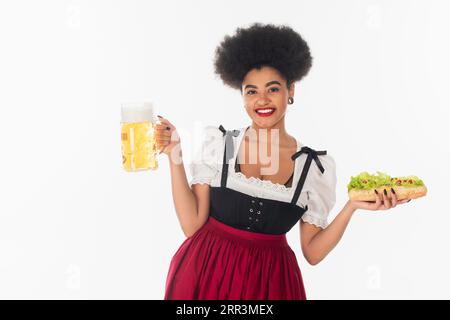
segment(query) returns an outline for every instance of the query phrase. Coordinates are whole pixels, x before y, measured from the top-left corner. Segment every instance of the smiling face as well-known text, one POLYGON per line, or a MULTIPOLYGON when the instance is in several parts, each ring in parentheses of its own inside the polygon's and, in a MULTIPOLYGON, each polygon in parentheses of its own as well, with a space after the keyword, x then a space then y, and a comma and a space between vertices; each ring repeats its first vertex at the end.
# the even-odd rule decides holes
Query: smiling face
POLYGON ((284 123, 284 118, 287 108, 288 98, 294 96, 294 83, 288 90, 286 83, 286 79, 273 67, 265 66, 260 69, 251 69, 246 75, 242 83, 242 94, 247 113, 256 125, 261 128, 268 128, 277 127, 277 124, 284 123))

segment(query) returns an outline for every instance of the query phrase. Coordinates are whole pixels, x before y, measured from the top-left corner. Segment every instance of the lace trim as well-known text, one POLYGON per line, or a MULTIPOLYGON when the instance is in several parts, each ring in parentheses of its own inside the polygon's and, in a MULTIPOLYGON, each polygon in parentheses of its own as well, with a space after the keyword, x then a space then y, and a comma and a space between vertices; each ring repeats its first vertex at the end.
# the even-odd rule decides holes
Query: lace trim
POLYGON ((292 192, 292 187, 286 187, 285 185, 272 182, 269 180, 263 180, 258 178, 245 176, 242 172, 231 172, 231 174, 235 177, 248 183, 255 186, 262 187, 266 189, 274 190, 279 192, 288 193, 292 192))
POLYGON ((189 184, 191 187, 194 184, 206 184, 210 185, 211 183, 211 178, 207 177, 196 177, 192 179, 189 184))
POLYGON ((328 224, 327 220, 318 218, 309 214, 306 211, 305 214, 303 214, 301 218, 303 221, 321 228, 324 229, 328 226, 328 224))

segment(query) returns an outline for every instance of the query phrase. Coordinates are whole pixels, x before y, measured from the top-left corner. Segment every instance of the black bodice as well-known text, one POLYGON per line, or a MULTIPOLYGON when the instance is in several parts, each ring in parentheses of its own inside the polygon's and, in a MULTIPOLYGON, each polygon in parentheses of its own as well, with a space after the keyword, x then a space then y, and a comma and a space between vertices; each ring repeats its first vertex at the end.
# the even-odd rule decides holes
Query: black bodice
POLYGON ((313 159, 323 174, 324 169, 317 155, 325 155, 327 151, 316 151, 308 147, 303 147, 291 157, 293 161, 302 154, 307 154, 307 158, 295 190, 293 198, 290 202, 254 197, 239 191, 234 190, 226 187, 229 161, 234 155, 233 136, 239 136, 239 130, 227 131, 221 125, 219 128, 225 136, 225 140, 224 159, 223 163, 220 187, 210 187, 210 215, 221 222, 236 228, 253 232, 269 234, 285 234, 296 224, 304 213, 308 210, 308 205, 303 208, 297 205, 297 201, 305 181, 309 169, 313 159))

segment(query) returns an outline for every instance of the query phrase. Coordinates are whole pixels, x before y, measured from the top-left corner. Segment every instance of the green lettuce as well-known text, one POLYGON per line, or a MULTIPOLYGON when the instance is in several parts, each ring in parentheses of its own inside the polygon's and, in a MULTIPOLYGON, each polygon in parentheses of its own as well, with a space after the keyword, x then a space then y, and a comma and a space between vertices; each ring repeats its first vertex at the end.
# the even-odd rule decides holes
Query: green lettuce
POLYGON ((413 187, 418 186, 422 186, 424 185, 423 181, 416 176, 411 175, 402 177, 392 177, 383 172, 377 171, 377 174, 374 175, 367 172, 362 172, 356 176, 352 176, 350 181, 347 187, 349 192, 352 189, 357 189, 364 190, 386 186, 390 187, 393 186, 413 187))

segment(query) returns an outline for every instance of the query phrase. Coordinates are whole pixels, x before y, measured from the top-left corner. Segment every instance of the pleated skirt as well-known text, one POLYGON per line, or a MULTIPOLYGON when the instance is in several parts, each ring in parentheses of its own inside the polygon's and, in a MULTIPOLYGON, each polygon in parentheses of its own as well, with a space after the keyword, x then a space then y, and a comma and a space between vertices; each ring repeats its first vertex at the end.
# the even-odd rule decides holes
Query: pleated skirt
POLYGON ((295 254, 288 244, 285 234, 279 235, 256 233, 235 228, 221 222, 210 216, 207 221, 195 234, 184 241, 176 252, 171 261, 166 281, 165 294, 164 300, 305 300, 306 296, 301 273, 295 254))

